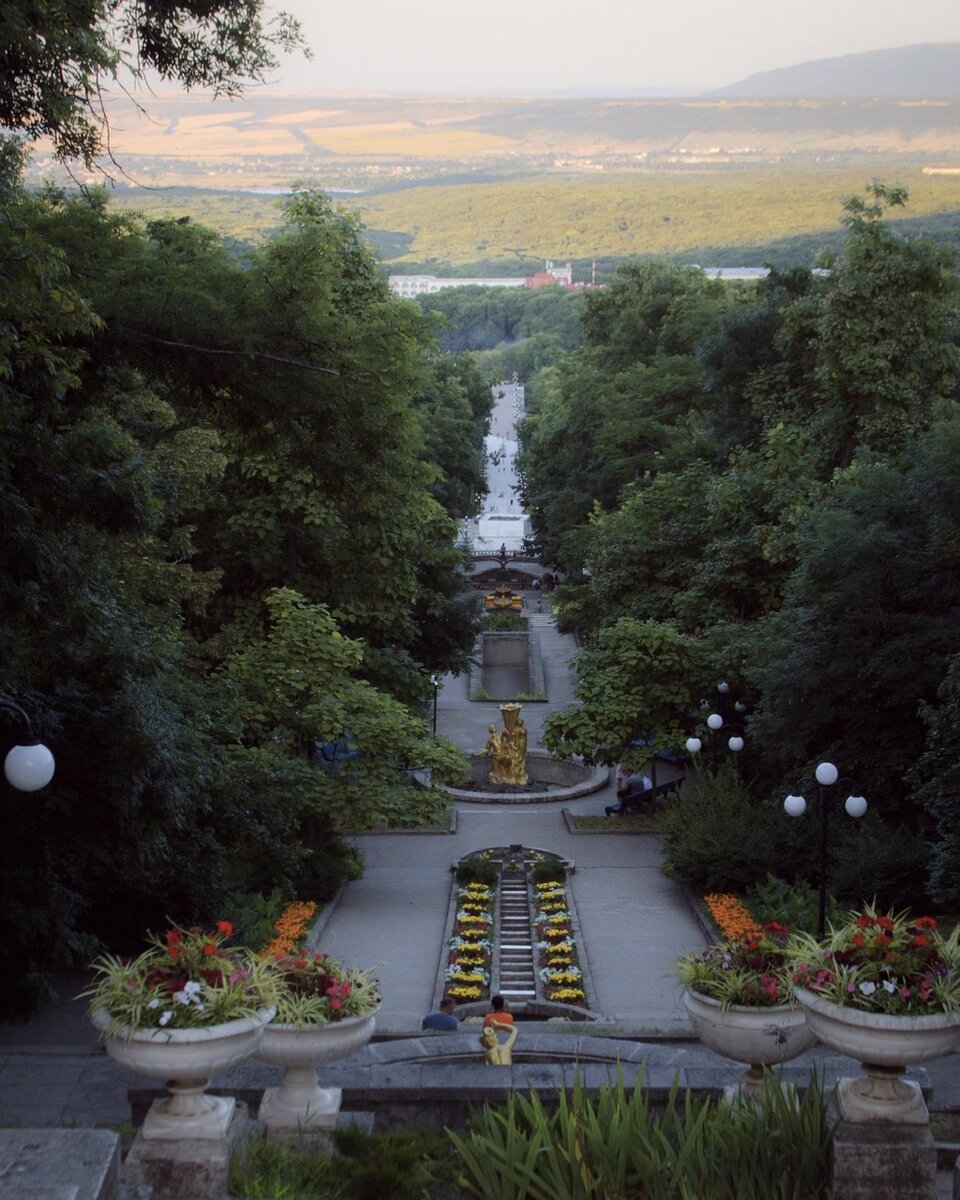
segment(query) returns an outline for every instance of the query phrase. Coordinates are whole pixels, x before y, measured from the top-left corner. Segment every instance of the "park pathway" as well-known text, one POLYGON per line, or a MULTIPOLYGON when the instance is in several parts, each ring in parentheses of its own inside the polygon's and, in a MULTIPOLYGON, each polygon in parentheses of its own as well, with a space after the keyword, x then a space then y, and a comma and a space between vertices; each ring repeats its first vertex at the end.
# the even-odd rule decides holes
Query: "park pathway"
MULTIPOLYGON (((384 1002, 378 1022, 381 1030, 413 1032, 432 1004, 441 958, 454 861, 468 853, 493 846, 518 844, 555 852, 575 863, 570 888, 580 921, 581 947, 594 983, 593 1009, 608 1021, 667 1032, 688 1032, 679 986, 672 973, 677 956, 705 945, 704 934, 679 885, 661 874, 661 842, 654 835, 571 833, 559 803, 502 806, 458 802, 455 833, 362 835, 354 839, 365 864, 363 878, 347 884, 319 936, 318 947, 376 972, 384 985, 384 1002)), ((523 705, 530 749, 540 747, 545 716, 574 701, 574 676, 569 662, 577 648, 574 637, 559 632, 546 604, 542 613, 536 612, 540 592, 525 592, 526 612, 542 646, 547 702, 523 705)), ((489 724, 501 725, 497 703, 470 702, 467 676, 445 676, 438 694, 438 732, 469 753, 484 747, 489 724)), ((496 397, 491 431, 510 446, 515 444, 513 388, 496 397)), ((611 783, 600 791, 569 804, 569 810, 600 815, 612 797, 611 783)), ((505 462, 496 467, 495 486, 507 490, 516 482, 505 462)))

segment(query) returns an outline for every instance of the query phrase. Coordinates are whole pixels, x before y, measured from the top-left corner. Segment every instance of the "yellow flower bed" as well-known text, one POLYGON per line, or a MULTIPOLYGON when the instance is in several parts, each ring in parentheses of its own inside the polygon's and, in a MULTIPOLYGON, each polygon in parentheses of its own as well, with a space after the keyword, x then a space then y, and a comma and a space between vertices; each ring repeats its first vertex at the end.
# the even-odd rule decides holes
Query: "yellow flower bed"
POLYGON ((716 924, 726 939, 733 940, 747 935, 760 936, 761 928, 738 898, 731 894, 714 893, 705 895, 704 899, 716 924))
POLYGON ((549 991, 549 999, 562 1002, 577 1003, 585 1000, 585 994, 582 989, 573 987, 563 987, 549 991))

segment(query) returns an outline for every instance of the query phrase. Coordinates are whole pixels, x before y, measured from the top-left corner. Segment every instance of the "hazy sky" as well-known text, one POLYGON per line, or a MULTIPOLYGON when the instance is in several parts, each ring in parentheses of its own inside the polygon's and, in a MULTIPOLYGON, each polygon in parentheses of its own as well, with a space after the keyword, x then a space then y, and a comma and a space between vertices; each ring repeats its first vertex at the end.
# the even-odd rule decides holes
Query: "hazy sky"
POLYGON ((315 56, 312 62, 287 56, 272 90, 295 91, 356 90, 440 91, 681 87, 696 90, 733 83, 755 72, 820 58, 926 42, 960 41, 960 5, 957 0, 661 0, 480 0, 467 4, 451 0, 288 0, 272 5, 298 15, 315 56))

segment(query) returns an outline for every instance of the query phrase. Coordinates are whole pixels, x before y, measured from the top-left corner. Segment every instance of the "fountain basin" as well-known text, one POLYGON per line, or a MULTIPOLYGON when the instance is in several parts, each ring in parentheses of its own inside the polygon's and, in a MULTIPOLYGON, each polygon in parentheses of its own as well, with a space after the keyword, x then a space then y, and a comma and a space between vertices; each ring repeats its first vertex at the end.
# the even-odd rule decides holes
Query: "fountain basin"
POLYGON ((609 768, 605 766, 596 767, 554 758, 544 751, 530 749, 526 756, 527 772, 531 783, 522 786, 489 784, 490 757, 482 754, 470 755, 470 776, 463 787, 444 786, 441 790, 454 799, 472 803, 522 804, 567 801, 595 792, 609 782, 609 768))

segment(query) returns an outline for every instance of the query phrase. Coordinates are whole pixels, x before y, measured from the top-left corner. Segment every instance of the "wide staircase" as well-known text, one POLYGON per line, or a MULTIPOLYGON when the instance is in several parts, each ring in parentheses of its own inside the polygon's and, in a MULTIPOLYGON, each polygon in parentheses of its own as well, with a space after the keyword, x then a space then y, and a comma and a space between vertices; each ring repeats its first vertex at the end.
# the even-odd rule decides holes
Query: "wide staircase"
POLYGON ((537 995, 533 939, 527 881, 524 873, 504 871, 501 876, 499 918, 499 991, 508 1004, 535 1000, 537 995))

